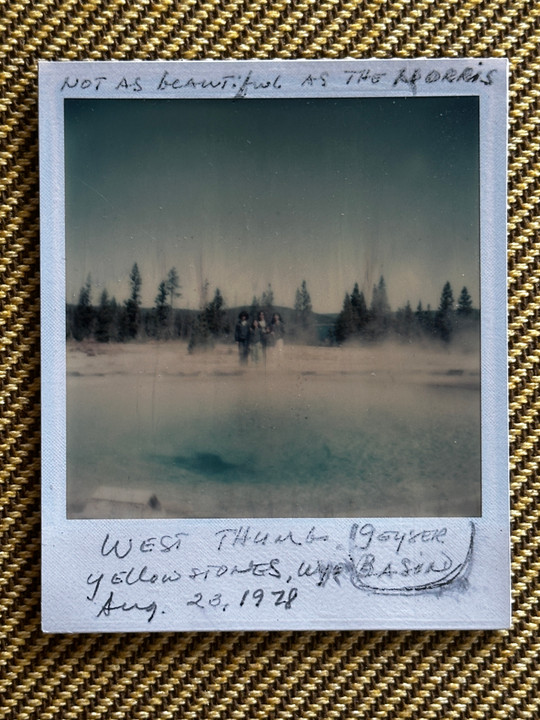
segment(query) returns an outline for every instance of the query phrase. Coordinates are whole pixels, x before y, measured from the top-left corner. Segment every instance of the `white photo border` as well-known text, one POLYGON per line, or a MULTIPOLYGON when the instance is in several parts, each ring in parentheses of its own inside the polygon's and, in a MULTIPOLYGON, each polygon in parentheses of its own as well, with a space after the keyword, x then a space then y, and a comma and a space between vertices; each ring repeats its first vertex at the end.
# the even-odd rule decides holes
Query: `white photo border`
POLYGON ((507 401, 506 234, 507 61, 502 59, 422 59, 416 60, 74 62, 39 64, 41 236, 42 428, 43 505, 42 624, 45 632, 187 631, 197 630, 492 629, 510 626, 510 581, 507 401), (480 104, 482 516, 475 518, 372 518, 79 520, 66 518, 66 451, 65 232, 63 99, 69 98, 168 98, 403 97, 477 96, 480 104), (384 578, 374 582, 354 564, 364 562, 367 541, 385 564, 403 543, 433 565, 446 555, 452 565, 436 579, 384 578), (187 576, 185 569, 207 567, 251 567, 248 574, 215 571, 203 580, 187 576), (319 574, 294 573, 289 569, 310 566, 319 574), (429 555, 435 545, 439 556, 429 555), (301 84, 309 75, 314 82, 301 84))

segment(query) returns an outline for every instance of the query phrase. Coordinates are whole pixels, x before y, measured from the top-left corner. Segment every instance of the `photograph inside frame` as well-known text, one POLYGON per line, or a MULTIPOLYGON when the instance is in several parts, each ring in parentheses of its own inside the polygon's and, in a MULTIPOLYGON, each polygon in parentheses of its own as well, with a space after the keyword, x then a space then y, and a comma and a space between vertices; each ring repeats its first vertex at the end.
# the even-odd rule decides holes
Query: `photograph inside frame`
POLYGON ((481 515, 480 294, 480 181, 479 98, 472 96, 243 99, 64 99, 67 411, 67 518, 473 517, 481 515))

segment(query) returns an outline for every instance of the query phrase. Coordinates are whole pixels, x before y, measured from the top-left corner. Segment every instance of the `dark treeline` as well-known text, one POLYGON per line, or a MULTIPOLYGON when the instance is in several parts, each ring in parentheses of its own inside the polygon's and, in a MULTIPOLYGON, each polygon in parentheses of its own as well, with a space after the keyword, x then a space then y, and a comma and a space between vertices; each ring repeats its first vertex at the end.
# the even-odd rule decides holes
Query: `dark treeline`
POLYGON ((438 308, 432 309, 429 304, 425 309, 420 300, 414 311, 409 301, 402 307, 392 312, 388 301, 385 281, 383 276, 373 288, 371 302, 368 307, 363 293, 356 282, 351 293, 346 293, 341 311, 336 320, 334 328, 334 340, 339 344, 351 339, 356 339, 370 341, 379 340, 392 336, 408 342, 424 338, 437 339, 448 344, 456 332, 477 326, 479 319, 479 311, 473 307, 472 300, 467 288, 463 287, 456 302, 451 284, 447 281, 442 289, 438 308))
POLYGON ((392 337, 408 342, 429 336, 449 344, 456 331, 478 325, 479 311, 473 307, 467 288, 463 287, 456 302, 450 282, 443 286, 438 308, 423 307, 421 300, 414 311, 409 303, 395 311, 390 308, 383 276, 373 288, 369 305, 357 282, 345 296, 342 309, 338 314, 321 315, 313 312, 310 294, 305 279, 296 289, 293 307, 277 306, 270 283, 260 297, 254 296, 249 307, 228 308, 219 288, 209 300, 209 285, 206 281, 202 290, 202 307, 199 311, 175 307, 182 294, 179 276, 174 266, 158 285, 153 308, 143 308, 141 299, 142 277, 136 262, 131 269, 129 297, 120 303, 103 288, 95 305, 93 301, 93 290, 90 276, 80 290, 78 302, 67 306, 67 337, 78 341, 93 340, 104 343, 151 339, 162 340, 182 339, 188 342, 190 351, 207 348, 219 341, 233 341, 235 324, 240 310, 246 310, 252 320, 262 311, 269 323, 275 313, 279 313, 285 326, 287 342, 299 342, 313 344, 340 345, 347 341, 372 342, 392 337))

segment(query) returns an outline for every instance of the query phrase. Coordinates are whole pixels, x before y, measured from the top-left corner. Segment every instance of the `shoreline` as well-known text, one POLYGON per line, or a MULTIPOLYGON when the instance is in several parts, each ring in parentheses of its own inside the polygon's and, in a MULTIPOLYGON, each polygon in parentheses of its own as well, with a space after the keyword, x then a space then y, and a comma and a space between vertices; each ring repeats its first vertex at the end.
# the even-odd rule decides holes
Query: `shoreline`
POLYGON ((186 343, 172 341, 109 345, 68 343, 67 386, 68 416, 68 499, 71 517, 331 517, 425 515, 450 516, 475 515, 480 507, 480 379, 477 353, 427 352, 408 346, 380 346, 376 348, 287 346, 279 357, 269 350, 266 363, 240 368, 235 346, 222 345, 204 353, 189 355, 186 343), (154 495, 159 505, 148 504, 154 495))

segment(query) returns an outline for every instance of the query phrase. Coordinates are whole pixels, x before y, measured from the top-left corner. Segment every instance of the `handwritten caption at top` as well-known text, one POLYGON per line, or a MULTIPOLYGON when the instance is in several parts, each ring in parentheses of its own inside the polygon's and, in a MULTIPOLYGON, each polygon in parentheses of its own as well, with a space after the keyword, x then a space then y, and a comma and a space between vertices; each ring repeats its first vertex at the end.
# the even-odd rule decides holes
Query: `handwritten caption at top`
POLYGON ((218 95, 223 94, 239 99, 270 91, 277 94, 284 89, 302 91, 312 88, 350 88, 368 85, 399 89, 406 88, 414 95, 421 88, 437 85, 448 89, 454 86, 473 85, 490 86, 496 83, 497 69, 485 67, 481 61, 476 64, 464 68, 442 67, 404 67, 391 71, 382 71, 377 67, 350 68, 332 72, 326 70, 319 73, 310 72, 293 79, 277 73, 273 74, 250 70, 246 73, 214 74, 208 77, 191 74, 186 70, 182 75, 164 69, 158 80, 134 74, 111 78, 104 74, 92 76, 66 75, 60 86, 61 92, 84 91, 89 94, 111 91, 129 93, 149 92, 169 95, 197 91, 204 91, 218 95))
POLYGON ((167 612, 210 613, 251 613, 271 609, 276 612, 293 610, 301 605, 303 594, 320 593, 319 603, 332 602, 327 590, 346 588, 382 595, 439 593, 452 589, 465 590, 473 553, 474 527, 472 523, 467 533, 450 533, 447 527, 428 527, 404 531, 367 522, 352 523, 344 543, 313 525, 307 532, 289 528, 284 532, 275 532, 249 525, 221 528, 207 538, 203 553, 197 533, 182 532, 144 537, 116 537, 107 533, 96 548, 95 565, 85 578, 85 595, 94 618, 110 619, 114 628, 114 618, 127 614, 144 618, 148 623, 167 612))

